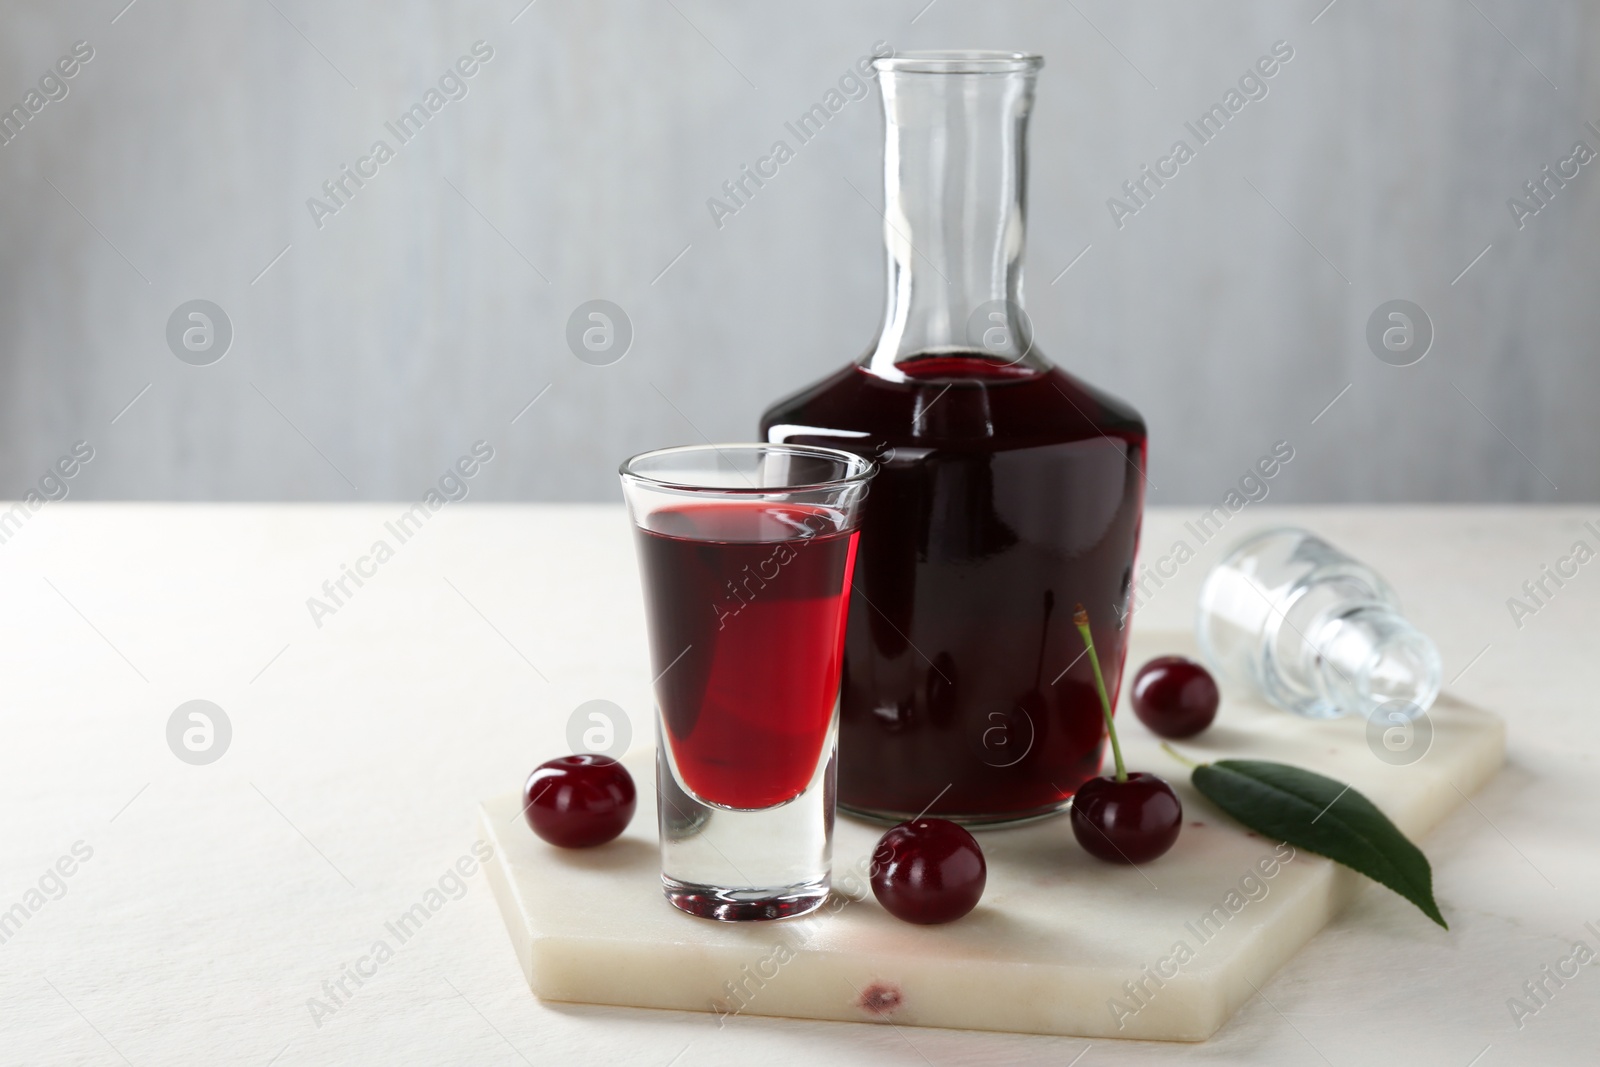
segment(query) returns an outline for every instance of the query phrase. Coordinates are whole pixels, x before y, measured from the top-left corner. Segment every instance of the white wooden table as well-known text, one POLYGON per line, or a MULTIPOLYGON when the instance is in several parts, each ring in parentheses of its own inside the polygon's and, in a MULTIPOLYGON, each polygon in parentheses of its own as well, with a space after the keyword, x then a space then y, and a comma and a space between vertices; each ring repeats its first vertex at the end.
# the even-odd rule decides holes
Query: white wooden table
MULTIPOLYGON (((50 503, 0 545, 0 799, 6 819, 0 858, 0 1063, 610 1063, 1071 1063, 1220 1062, 1444 1065, 1593 1062, 1600 1003, 1600 965, 1585 966, 1559 986, 1546 977, 1580 937, 1599 952, 1600 860, 1596 775, 1600 741, 1600 560, 1586 564, 1517 627, 1505 602, 1571 550, 1600 508, 1249 508, 1146 604, 1136 626, 1186 626, 1201 573, 1223 544, 1267 522, 1303 522, 1387 573, 1441 650, 1454 692, 1507 715, 1510 757, 1505 771, 1425 842, 1452 934, 1439 939, 1393 894, 1368 890, 1206 1045, 1165 1046, 1014 1035, 732 1017, 537 1003, 527 991, 482 874, 471 861, 476 800, 515 786, 535 763, 564 750, 567 715, 584 700, 609 698, 630 713, 637 740, 648 741, 648 675, 631 543, 620 506, 448 506, 402 545, 385 527, 404 506, 134 505, 50 503), (233 735, 221 759, 191 766, 168 748, 168 719, 191 699, 223 708, 233 735), (396 550, 316 624, 305 603, 382 538, 396 550), (399 937, 390 926, 417 903, 428 911, 399 937), (1523 991, 1530 980, 1549 991, 1540 1006, 1523 991), (1509 997, 1538 1009, 1514 1022, 1509 997)), ((1197 507, 1154 511, 1145 525, 1145 560, 1164 554, 1197 507)))

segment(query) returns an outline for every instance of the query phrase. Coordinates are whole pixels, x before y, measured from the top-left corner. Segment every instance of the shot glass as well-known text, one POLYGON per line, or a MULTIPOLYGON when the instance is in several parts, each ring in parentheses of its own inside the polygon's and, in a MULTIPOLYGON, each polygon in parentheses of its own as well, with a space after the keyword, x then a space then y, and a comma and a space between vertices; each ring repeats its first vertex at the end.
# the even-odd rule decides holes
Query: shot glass
POLYGON ((776 443, 677 447, 643 453, 622 464, 620 475, 636 539, 647 618, 656 701, 658 811, 663 889, 672 905, 694 916, 725 921, 776 919, 806 914, 820 906, 829 893, 835 794, 835 754, 843 644, 862 503, 875 467, 847 451, 776 443))

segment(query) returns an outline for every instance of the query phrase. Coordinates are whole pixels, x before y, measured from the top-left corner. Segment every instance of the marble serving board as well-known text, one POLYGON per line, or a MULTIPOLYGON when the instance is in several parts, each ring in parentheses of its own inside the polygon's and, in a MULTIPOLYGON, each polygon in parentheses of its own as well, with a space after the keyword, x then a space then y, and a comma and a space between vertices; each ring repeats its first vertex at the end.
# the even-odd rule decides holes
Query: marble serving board
MULTIPOLYGON (((834 897, 810 917, 772 923, 724 924, 683 916, 662 898, 657 864, 652 751, 634 751, 626 760, 639 786, 639 811, 624 836, 599 849, 567 852, 537 840, 521 818, 518 793, 483 802, 479 819, 497 858, 486 867, 518 958, 533 992, 541 999, 692 1011, 1101 1037, 1196 1041, 1207 1039, 1358 891, 1389 892, 1329 861, 1250 834, 1190 788, 1187 772, 1162 752, 1123 701, 1118 720, 1128 764, 1167 776, 1183 799, 1186 826, 1170 853, 1140 868, 1107 865, 1079 849, 1064 818, 978 835, 988 863, 988 887, 977 909, 957 923, 919 927, 895 920, 877 904, 865 882, 868 859, 882 828, 841 817, 835 830, 834 897)), ((1241 700, 1225 699, 1213 728, 1180 746, 1195 759, 1255 758, 1294 763, 1353 784, 1426 850, 1425 834, 1495 774, 1504 760, 1504 724, 1497 716, 1445 695, 1426 718, 1432 737, 1421 760, 1395 765, 1376 756, 1364 720, 1310 721, 1241 700)), ((1135 639, 1129 666, 1164 653, 1194 654, 1186 634, 1148 634, 1135 639)), ((1436 896, 1448 918, 1452 886, 1436 885, 1436 896)))

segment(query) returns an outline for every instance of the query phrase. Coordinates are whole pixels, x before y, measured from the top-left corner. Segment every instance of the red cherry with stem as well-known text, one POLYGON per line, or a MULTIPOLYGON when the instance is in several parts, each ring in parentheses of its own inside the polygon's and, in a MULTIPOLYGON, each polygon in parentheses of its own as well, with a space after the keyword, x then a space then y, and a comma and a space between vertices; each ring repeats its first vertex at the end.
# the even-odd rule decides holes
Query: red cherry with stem
POLYGON ((1162 656, 1150 660, 1141 667, 1134 679, 1130 702, 1137 716, 1152 732, 1164 738, 1177 739, 1192 737, 1207 728, 1215 718, 1219 702, 1219 690, 1213 677, 1203 666, 1180 656, 1162 656))
POLYGON ((1073 798, 1070 822, 1079 844, 1089 853, 1105 861, 1135 864, 1155 859, 1171 848, 1182 827, 1182 806, 1172 788, 1158 776, 1142 772, 1130 775, 1126 770, 1115 729, 1112 712, 1085 610, 1078 604, 1073 620, 1084 640, 1093 671, 1115 763, 1115 775, 1095 777, 1079 787, 1073 798))
POLYGON ((604 755, 580 754, 556 758, 543 763, 531 773, 524 787, 524 813, 531 828, 543 840, 563 848, 588 848, 612 841, 626 828, 636 809, 636 790, 630 774, 618 761, 604 755))
POLYGON ((871 884, 875 897, 886 910, 899 919, 917 924, 940 924, 958 919, 970 912, 980 900, 986 884, 986 862, 975 838, 966 830, 953 822, 935 818, 920 818, 894 826, 882 836, 872 856, 871 884))
POLYGON ((1070 819, 1075 836, 1084 850, 1104 861, 1138 864, 1157 858, 1169 850, 1178 837, 1182 822, 1182 805, 1168 783, 1153 774, 1133 772, 1123 782, 1108 776, 1094 777, 1080 786, 1073 798, 1070 819))

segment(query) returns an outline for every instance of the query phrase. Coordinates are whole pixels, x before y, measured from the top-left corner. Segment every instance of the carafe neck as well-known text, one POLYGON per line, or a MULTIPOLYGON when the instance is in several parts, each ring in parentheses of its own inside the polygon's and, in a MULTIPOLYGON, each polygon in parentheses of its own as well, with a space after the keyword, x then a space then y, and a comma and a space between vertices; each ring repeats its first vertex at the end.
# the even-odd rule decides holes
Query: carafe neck
POLYGON ((862 366, 880 376, 899 381, 953 362, 988 364, 996 375, 1025 375, 1049 366, 1032 348, 1032 328, 1022 307, 1022 263, 1025 239, 1026 133, 1039 58, 1015 52, 906 53, 876 61, 885 115, 884 181, 885 185, 884 236, 887 255, 886 311, 877 344, 862 358, 862 366))

